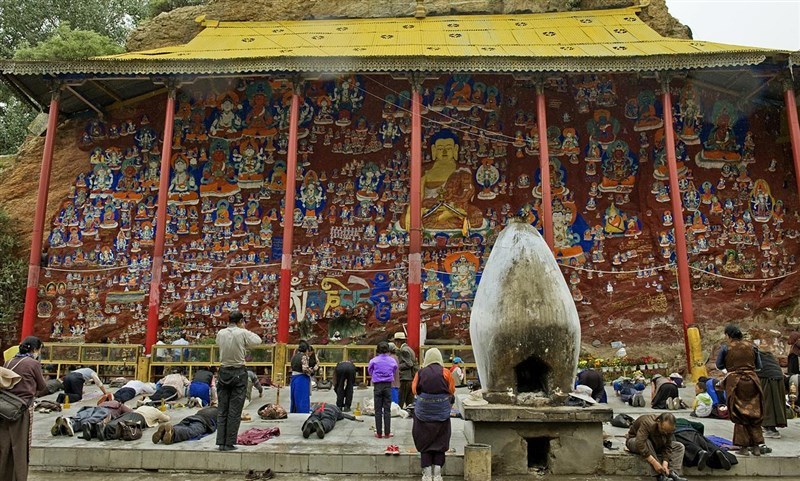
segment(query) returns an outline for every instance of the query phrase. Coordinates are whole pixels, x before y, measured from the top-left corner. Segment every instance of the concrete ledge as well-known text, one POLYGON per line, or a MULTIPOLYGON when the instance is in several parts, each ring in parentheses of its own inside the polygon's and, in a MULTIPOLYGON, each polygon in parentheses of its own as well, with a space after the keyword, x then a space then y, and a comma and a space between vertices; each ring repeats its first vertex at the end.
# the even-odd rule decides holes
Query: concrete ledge
MULTIPOLYGON (((796 457, 788 457, 768 455, 764 455, 760 457, 738 457, 739 464, 733 466, 729 471, 707 468, 702 471, 692 468, 684 468, 684 474, 691 479, 698 477, 730 478, 737 477, 782 477, 794 479, 798 479, 800 471, 800 460, 796 457)), ((604 456, 601 470, 602 474, 613 476, 640 476, 646 472, 647 466, 645 461, 639 456, 628 453, 610 453, 606 452, 604 456)))
POLYGON ((609 422, 613 416, 613 409, 605 407, 599 407, 579 408, 562 406, 556 407, 534 407, 518 405, 498 404, 490 404, 482 406, 465 406, 461 404, 461 411, 465 420, 479 422, 489 422, 504 423, 508 422, 553 423, 596 423, 609 422))

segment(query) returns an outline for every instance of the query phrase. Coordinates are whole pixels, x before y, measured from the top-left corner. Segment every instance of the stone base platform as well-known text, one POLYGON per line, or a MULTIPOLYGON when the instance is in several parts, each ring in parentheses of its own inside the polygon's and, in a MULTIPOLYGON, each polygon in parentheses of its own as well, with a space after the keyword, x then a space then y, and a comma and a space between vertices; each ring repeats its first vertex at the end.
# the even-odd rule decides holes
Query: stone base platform
POLYGON ((597 472, 603 461, 603 423, 611 420, 613 411, 606 407, 579 408, 569 407, 534 407, 490 404, 483 406, 462 406, 461 411, 465 420, 465 435, 468 443, 486 444, 492 446, 492 473, 499 475, 525 474, 535 470, 545 470, 554 474, 591 474, 597 472))

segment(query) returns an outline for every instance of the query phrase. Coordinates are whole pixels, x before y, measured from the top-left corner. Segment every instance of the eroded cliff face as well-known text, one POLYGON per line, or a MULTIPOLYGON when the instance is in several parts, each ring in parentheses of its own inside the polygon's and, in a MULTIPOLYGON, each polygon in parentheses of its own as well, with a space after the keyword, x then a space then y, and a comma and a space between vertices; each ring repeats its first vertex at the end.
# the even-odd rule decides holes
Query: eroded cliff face
MULTIPOLYGON (((143 25, 131 34, 127 44, 128 51, 138 51, 186 43, 201 31, 201 26, 194 20, 199 16, 222 21, 262 21, 343 18, 413 17, 416 2, 409 0, 332 1, 312 0, 255 0, 244 2, 237 0, 212 0, 206 5, 180 8, 160 15, 143 25)), ((426 0, 425 5, 429 15, 472 14, 536 13, 578 10, 621 8, 639 4, 638 0, 465 0, 455 2, 448 0, 426 0)), ((653 0, 642 12, 642 18, 662 35, 670 37, 688 38, 689 30, 669 14, 664 0, 653 0)))

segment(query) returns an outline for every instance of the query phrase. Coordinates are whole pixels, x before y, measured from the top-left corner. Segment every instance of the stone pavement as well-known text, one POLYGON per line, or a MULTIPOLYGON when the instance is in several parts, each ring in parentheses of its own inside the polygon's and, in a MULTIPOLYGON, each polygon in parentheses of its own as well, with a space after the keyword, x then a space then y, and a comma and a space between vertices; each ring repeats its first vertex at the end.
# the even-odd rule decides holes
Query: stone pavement
MULTIPOLYGON (((322 440, 313 435, 303 440, 300 427, 306 416, 292 413, 287 420, 261 421, 255 412, 262 404, 275 401, 278 389, 265 389, 263 400, 255 396, 244 410, 254 418, 251 423, 243 423, 240 432, 252 427, 279 427, 282 435, 257 446, 243 446, 235 453, 216 452, 213 435, 199 440, 171 445, 153 444, 150 439, 154 429, 145 430, 143 439, 133 442, 111 441, 105 443, 61 436, 51 437, 50 428, 59 413, 35 414, 31 463, 35 469, 115 471, 150 470, 193 472, 245 472, 270 468, 279 473, 310 473, 305 479, 334 480, 323 475, 343 474, 382 475, 381 481, 419 474, 419 459, 413 444, 410 419, 392 418, 394 438, 388 440, 373 438, 374 419, 363 415, 363 422, 343 420, 322 440), (401 456, 386 456, 382 453, 388 444, 400 445, 401 456)), ((745 457, 730 471, 705 470, 699 473, 692 469, 686 471, 693 475, 732 477, 749 476, 779 476, 800 480, 800 419, 789 420, 789 427, 781 430, 782 438, 766 440, 773 453, 760 458, 745 457)), ((611 479, 641 473, 644 466, 639 458, 623 451, 625 430, 605 424, 604 430, 616 450, 606 450, 602 472, 611 479)), ((449 453, 445 467, 445 475, 463 476, 464 422, 454 418, 451 445, 453 452, 449 453)), ((702 419, 707 433, 731 439, 733 426, 729 421, 702 419)), ((617 413, 623 412, 635 417, 644 413, 657 412, 647 408, 633 408, 619 401, 609 387, 609 406, 617 413)), ((89 399, 73 405, 65 414, 74 414, 82 405, 95 405, 99 392, 92 386, 88 386, 89 399)), ((335 394, 331 391, 312 391, 312 402, 335 402, 335 394)), ((167 410, 174 423, 193 413, 195 409, 182 408, 167 410)), ((354 403, 372 397, 371 388, 354 392, 354 403)), ((689 405, 693 399, 693 387, 680 389, 681 394, 689 405)), ((280 403, 288 408, 288 389, 280 389, 280 403)), ((675 411, 678 417, 689 417, 689 410, 675 411)), ((587 479, 583 476, 557 479, 587 479)), ((459 396, 467 393, 459 388, 459 396)), ((342 479, 371 479, 346 477, 342 479)), ((644 395, 649 400, 649 390, 644 395)), ((115 475, 115 481, 123 480, 115 475)))

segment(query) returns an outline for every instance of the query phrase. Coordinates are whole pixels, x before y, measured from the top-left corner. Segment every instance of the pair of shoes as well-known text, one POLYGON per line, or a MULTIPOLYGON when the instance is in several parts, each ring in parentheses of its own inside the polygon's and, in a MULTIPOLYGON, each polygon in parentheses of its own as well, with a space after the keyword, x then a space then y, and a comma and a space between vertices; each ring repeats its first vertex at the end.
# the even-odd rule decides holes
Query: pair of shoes
POLYGON ((97 439, 100 441, 106 441, 105 430, 107 422, 102 421, 98 423, 97 424, 95 428, 96 434, 97 439))
POLYGON ((671 470, 667 478, 673 481, 688 481, 687 479, 680 476, 675 471, 671 470))
POLYGON ((726 471, 731 469, 731 463, 725 455, 724 451, 718 449, 714 454, 720 467, 726 471))
POLYGON ((700 472, 701 471, 705 469, 709 458, 709 454, 706 450, 702 450, 698 452, 697 468, 700 472))
POLYGON ((160 424, 155 431, 152 436, 152 441, 155 445, 156 444, 163 439, 166 428, 166 424, 160 424))
POLYGON ((163 444, 169 445, 173 443, 174 434, 174 430, 172 424, 167 423, 163 425, 164 427, 164 432, 163 436, 161 440, 163 444))
POLYGON ((313 422, 318 438, 323 439, 325 435, 325 432, 322 424, 320 420, 316 420, 313 422))
POLYGON ((399 446, 395 445, 388 445, 384 453, 386 455, 393 455, 398 456, 400 455, 400 451, 399 446))
POLYGON ((311 433, 314 429, 314 427, 311 422, 306 422, 302 430, 303 438, 307 439, 310 437, 311 433))

